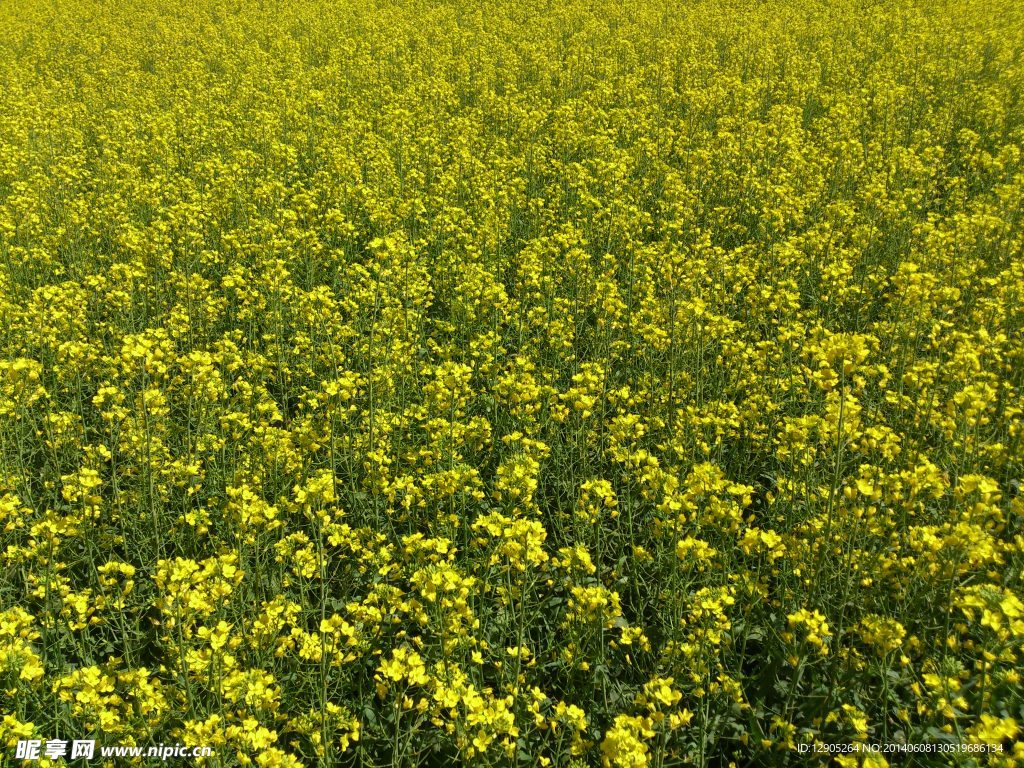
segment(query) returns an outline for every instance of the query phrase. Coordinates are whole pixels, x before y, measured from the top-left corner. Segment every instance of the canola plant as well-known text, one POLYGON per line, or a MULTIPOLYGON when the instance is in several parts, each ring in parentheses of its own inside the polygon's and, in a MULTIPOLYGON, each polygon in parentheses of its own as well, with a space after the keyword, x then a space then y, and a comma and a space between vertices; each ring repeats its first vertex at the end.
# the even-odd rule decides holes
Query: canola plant
MULTIPOLYGON (((1024 8, 1009 0, 176 0, 0 0, 0 744, 2 765, 59 765, 58 757, 18 758, 18 742, 92 738, 104 745, 206 744, 209 768, 377 766, 747 766, 1024 765, 1024 496, 1024 227, 1024 8)), ((96 758, 96 766, 158 765, 152 758, 96 758)))

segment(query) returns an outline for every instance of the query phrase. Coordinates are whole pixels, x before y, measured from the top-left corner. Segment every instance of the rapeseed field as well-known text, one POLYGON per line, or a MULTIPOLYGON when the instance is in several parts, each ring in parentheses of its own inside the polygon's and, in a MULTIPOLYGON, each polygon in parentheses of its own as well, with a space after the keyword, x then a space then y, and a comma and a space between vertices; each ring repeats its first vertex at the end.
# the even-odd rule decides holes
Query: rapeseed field
POLYGON ((56 765, 69 761, 60 744, 209 746, 203 758, 81 757, 67 764, 295 768, 442 766, 1024 766, 1024 445, 1024 7, 1008 0, 0 0, 0 765, 56 765))

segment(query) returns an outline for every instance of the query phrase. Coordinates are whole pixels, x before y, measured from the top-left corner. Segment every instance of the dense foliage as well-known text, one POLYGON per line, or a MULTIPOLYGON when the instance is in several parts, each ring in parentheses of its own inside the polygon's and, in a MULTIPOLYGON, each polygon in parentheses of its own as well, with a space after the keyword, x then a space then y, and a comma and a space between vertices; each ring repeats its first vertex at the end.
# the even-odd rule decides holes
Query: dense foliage
MULTIPOLYGON (((214 745, 208 766, 806 765, 814 743, 983 744, 987 753, 918 754, 917 764, 1024 765, 1022 528, 1024 89, 1024 9, 1009 0, 746 0, 690 3, 647 0, 175 0, 1 0, 0 48, 0 738, 8 760, 18 739, 95 737, 103 743, 214 745)), ((886 765, 886 754, 837 754, 834 765, 886 765)))

